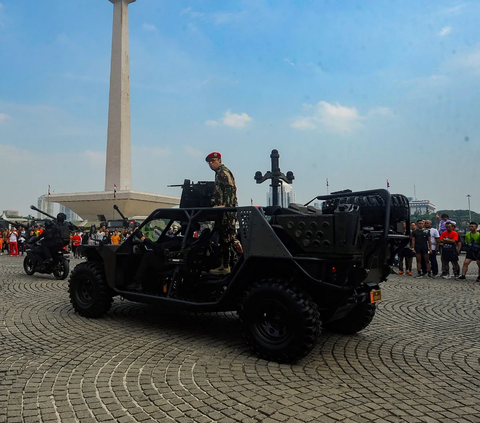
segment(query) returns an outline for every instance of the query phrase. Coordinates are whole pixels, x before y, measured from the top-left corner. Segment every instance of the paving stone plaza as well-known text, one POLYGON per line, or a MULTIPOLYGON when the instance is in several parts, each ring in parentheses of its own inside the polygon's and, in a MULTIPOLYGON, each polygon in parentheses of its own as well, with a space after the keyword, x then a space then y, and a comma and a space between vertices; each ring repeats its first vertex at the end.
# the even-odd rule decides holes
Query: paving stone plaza
MULTIPOLYGON (((192 315, 168 313, 150 306, 117 300, 106 318, 89 320, 75 314, 69 303, 66 281, 57 281, 46 275, 27 276, 23 271, 21 258, 2 256, 0 260, 0 422, 263 422, 480 422, 480 283, 475 283, 476 265, 471 263, 468 281, 417 279, 393 275, 383 286, 383 298, 373 323, 364 331, 352 338, 324 332, 313 352, 294 366, 262 361, 250 353, 238 331, 238 322, 234 314, 192 315)), ((72 267, 80 261, 72 260, 72 267)))

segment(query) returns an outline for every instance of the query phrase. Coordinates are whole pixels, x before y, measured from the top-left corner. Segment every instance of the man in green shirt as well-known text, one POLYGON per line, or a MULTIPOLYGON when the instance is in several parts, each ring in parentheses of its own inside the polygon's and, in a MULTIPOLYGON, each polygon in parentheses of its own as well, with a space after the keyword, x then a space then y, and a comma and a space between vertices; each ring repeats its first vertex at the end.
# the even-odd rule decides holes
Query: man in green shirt
POLYGON ((476 260, 479 271, 478 277, 475 281, 480 282, 480 233, 477 231, 478 225, 476 222, 470 222, 469 226, 470 232, 466 234, 465 241, 467 245, 467 249, 466 256, 462 269, 462 275, 457 279, 466 279, 466 275, 468 267, 472 260, 476 260))
MULTIPOLYGON (((232 172, 222 163, 221 154, 217 152, 212 152, 205 159, 210 167, 215 173, 215 179, 213 203, 213 207, 238 207, 237 192, 234 176, 232 172)), ((220 267, 210 270, 210 274, 221 275, 226 275, 230 273, 231 246, 239 252, 242 250, 239 242, 236 238, 236 222, 237 216, 236 212, 226 212, 222 214, 221 220, 218 224, 219 239, 222 252, 222 263, 220 267)))

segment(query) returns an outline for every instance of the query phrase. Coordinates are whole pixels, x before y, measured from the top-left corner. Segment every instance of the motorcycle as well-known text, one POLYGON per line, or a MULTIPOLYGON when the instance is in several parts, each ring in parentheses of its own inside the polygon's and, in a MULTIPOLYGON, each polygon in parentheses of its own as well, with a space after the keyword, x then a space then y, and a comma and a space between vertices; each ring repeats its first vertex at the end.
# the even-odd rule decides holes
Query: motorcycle
POLYGON ((34 273, 51 274, 58 280, 62 280, 66 279, 69 273, 69 266, 70 254, 65 250, 60 247, 52 254, 52 262, 46 262, 46 260, 42 253, 41 244, 38 237, 32 237, 27 241, 26 256, 23 263, 24 270, 27 275, 33 275, 34 273))

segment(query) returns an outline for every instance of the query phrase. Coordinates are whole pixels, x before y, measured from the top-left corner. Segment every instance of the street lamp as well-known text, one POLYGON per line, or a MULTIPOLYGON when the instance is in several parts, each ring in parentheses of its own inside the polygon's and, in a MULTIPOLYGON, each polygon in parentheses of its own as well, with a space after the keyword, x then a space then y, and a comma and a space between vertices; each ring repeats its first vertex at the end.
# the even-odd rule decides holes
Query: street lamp
POLYGON ((286 175, 280 171, 279 162, 279 156, 278 150, 274 149, 270 154, 272 171, 267 171, 264 176, 260 171, 256 171, 254 178, 257 184, 262 183, 268 179, 272 180, 271 181, 272 193, 272 205, 276 206, 280 205, 278 195, 278 190, 281 185, 283 181, 291 185, 295 178, 292 171, 288 171, 286 175))
POLYGON ((470 203, 470 199, 471 195, 469 193, 467 196, 468 202, 469 218, 469 224, 472 220, 471 214, 470 203))

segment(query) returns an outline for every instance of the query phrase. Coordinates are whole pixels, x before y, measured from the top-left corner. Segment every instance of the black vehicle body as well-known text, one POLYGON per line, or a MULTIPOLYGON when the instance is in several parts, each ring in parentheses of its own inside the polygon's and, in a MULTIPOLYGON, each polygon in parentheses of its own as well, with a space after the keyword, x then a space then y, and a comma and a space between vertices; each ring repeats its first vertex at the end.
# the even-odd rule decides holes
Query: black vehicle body
POLYGON ((42 251, 41 242, 37 236, 32 236, 28 241, 26 245, 26 256, 23 264, 25 272, 29 275, 33 275, 34 273, 51 274, 58 280, 62 280, 66 279, 69 273, 69 266, 70 256, 67 251, 60 247, 52 252, 52 262, 46 262, 45 257, 42 251))
POLYGON ((164 270, 151 275, 142 292, 135 292, 128 289, 146 250, 137 237, 132 236, 119 246, 107 245, 83 246, 83 254, 88 260, 74 270, 70 283, 70 298, 77 312, 87 317, 98 317, 109 310, 112 296, 119 295, 125 299, 166 307, 199 312, 224 311, 238 311, 247 328, 247 342, 260 356, 277 361, 293 361, 305 355, 311 350, 320 331, 320 318, 326 328, 337 328, 346 333, 354 333, 366 327, 373 317, 375 306, 373 296, 379 296, 379 284, 388 278, 395 253, 408 242, 408 231, 404 232, 404 222, 409 229, 409 202, 402 196, 392 196, 385 189, 352 193, 346 192, 317 198, 325 201, 323 211, 310 206, 292 205, 288 208, 274 207, 201 208, 157 209, 141 225, 140 230, 144 230, 152 222, 164 220, 167 225, 156 242, 164 242, 169 227, 176 222, 183 222, 184 231, 178 251, 166 251, 164 270), (224 212, 237 212, 239 228, 239 239, 243 248, 229 275, 222 277, 212 275, 208 271, 217 265, 217 247, 213 222, 219 222, 224 212), (302 349, 291 349, 296 340, 288 320, 303 320, 298 324, 303 328, 302 349), (344 320, 354 312, 360 314, 358 323, 344 320), (208 227, 195 239, 193 233, 199 226, 208 227), (299 316, 303 313, 312 316, 307 323, 299 316))

